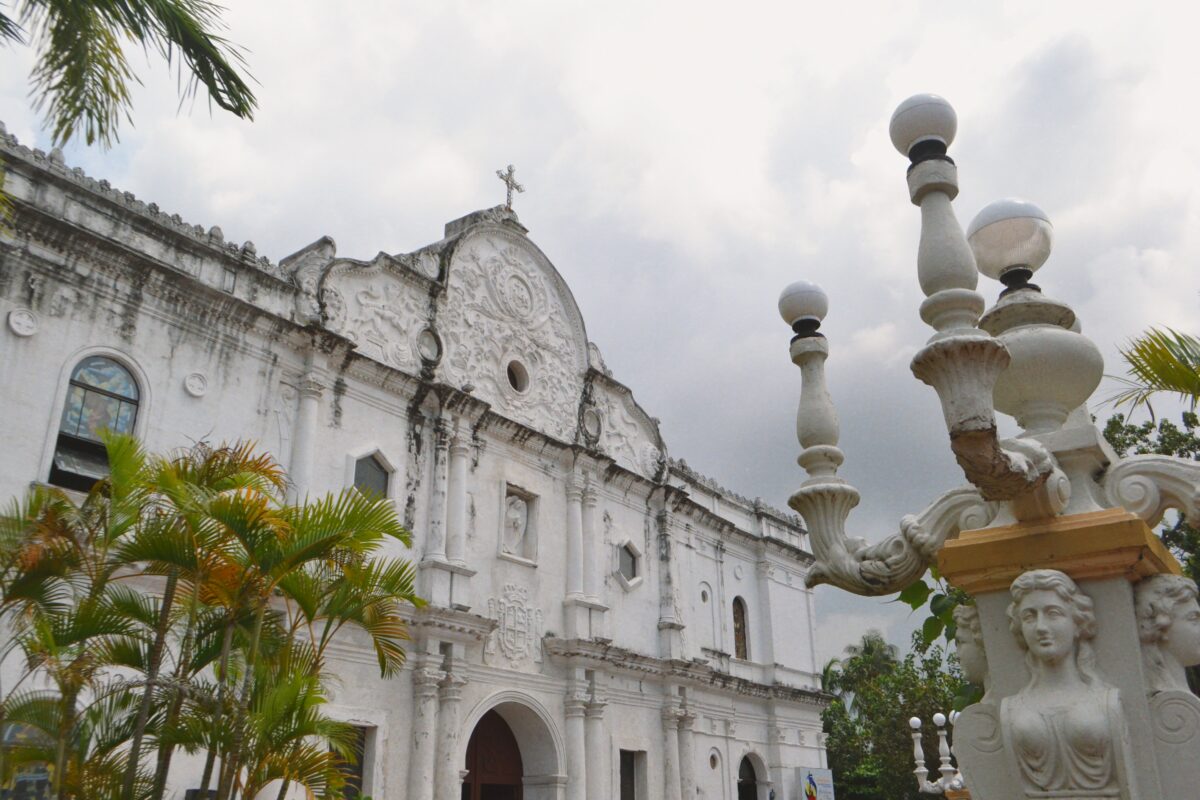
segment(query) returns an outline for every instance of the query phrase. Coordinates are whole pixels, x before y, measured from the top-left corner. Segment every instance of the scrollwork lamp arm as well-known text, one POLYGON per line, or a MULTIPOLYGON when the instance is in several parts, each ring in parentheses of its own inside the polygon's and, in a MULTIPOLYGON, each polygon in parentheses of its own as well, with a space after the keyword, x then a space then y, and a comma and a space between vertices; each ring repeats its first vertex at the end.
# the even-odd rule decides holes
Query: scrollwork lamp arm
POLYGON ((1191 525, 1200 527, 1200 461, 1160 455, 1138 455, 1125 458, 1108 469, 1102 481, 1108 501, 1114 506, 1123 507, 1140 517, 1152 526, 1158 524, 1168 509, 1179 510, 1191 525))

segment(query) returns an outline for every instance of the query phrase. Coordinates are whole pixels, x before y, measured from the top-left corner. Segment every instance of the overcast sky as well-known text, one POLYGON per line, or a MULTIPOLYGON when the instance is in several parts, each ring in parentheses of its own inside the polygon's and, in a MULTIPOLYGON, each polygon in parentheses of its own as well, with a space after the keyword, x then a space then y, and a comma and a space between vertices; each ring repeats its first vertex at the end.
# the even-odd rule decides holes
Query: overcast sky
MULTIPOLYGON (((1022 2, 823 3, 464 0, 319 2, 258 0, 227 3, 228 37, 243 46, 261 103, 253 124, 196 103, 179 109, 174 75, 132 54, 144 80, 119 145, 107 152, 72 145, 66 161, 193 223, 222 226, 228 240, 252 241, 275 261, 325 234, 335 238, 340 255, 367 259, 379 251, 407 252, 440 238, 444 222, 505 199, 494 171, 512 162, 527 191, 514 202, 521 219, 573 289, 592 340, 649 413, 659 417, 671 453, 734 490, 782 506, 802 479, 793 428, 800 374, 787 357, 789 333, 774 309, 780 288, 799 277, 817 281, 829 292, 830 388, 842 419, 844 474, 864 495, 849 523, 853 533, 873 540, 896 530, 897 520, 963 480, 950 455, 935 393, 911 376, 907 363, 931 331, 919 320, 915 257, 920 221, 904 186, 905 162, 888 141, 887 123, 896 103, 919 91, 945 95, 958 111, 959 217, 964 226, 985 203, 1014 195, 1040 203, 1055 223, 1056 251, 1036 279, 1048 294, 1073 304, 1113 373, 1123 372, 1115 348, 1152 323, 1195 331, 1200 295, 1200 136, 1200 54, 1193 27, 1176 14, 1114 3, 1022 2)), ((817 591, 822 660, 874 626, 904 647, 914 620, 893 607, 824 587, 817 591)), ((49 145, 27 97, 30 52, 0 49, 0 118, 25 144, 49 145)), ((991 302, 1000 288, 984 278, 980 287, 991 302)))

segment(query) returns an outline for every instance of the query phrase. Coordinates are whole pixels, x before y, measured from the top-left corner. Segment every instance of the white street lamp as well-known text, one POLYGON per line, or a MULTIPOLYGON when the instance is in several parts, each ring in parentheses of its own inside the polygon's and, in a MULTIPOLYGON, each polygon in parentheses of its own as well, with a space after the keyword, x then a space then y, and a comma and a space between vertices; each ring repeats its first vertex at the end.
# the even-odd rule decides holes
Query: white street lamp
MULTIPOLYGON (((913 375, 937 391, 952 451, 968 482, 900 520, 899 531, 876 543, 846 535, 847 516, 860 500, 858 491, 837 474, 846 457, 838 446, 840 424, 823 376, 831 345, 818 329, 830 306, 823 290, 806 280, 790 285, 779 298, 779 313, 794 332, 789 353, 803 375, 796 430, 806 477, 789 502, 805 519, 815 560, 806 579, 811 587, 825 582, 862 595, 898 592, 936 563, 946 579, 976 599, 991 676, 988 702, 971 706, 956 725, 956 754, 968 765, 974 800, 1050 797, 1172 798, 1189 795, 1200 782, 1200 701, 1185 692, 1171 701, 1187 705, 1195 734, 1156 739, 1156 725, 1174 725, 1159 689, 1148 689, 1138 664, 1152 658, 1132 609, 1143 576, 1179 573, 1179 565, 1150 530, 1172 508, 1200 525, 1200 462, 1160 456, 1117 457, 1093 424, 1086 404, 1104 374, 1101 355, 1068 306, 1029 281, 1050 256, 1054 231, 1046 213, 1026 200, 1004 199, 983 208, 964 235, 951 206, 958 193, 957 166, 947 153, 957 131, 957 114, 937 95, 918 95, 902 103, 890 121, 891 140, 908 160, 908 193, 922 215, 916 274, 925 298, 918 311, 934 332, 910 363, 913 375), (1059 669, 1043 639, 1027 633, 1018 617, 1025 604, 1047 603, 1055 591, 1074 609, 1076 665, 1082 652, 1101 652, 1108 661, 1104 674, 1082 665, 1072 689, 1055 688, 1037 676, 1059 669), (1051 703, 1066 733, 1051 735, 1022 716, 1028 706, 1051 703), (1049 776, 1014 743, 1024 736, 1066 766, 1049 776), (1004 285, 990 309, 976 287, 980 273, 1004 285), (1013 416, 1022 431, 1014 439, 999 438, 995 412, 1013 416), (1079 755, 1090 741, 1103 743, 1103 755, 1079 755), (1156 743, 1141 749, 1125 746, 1129 739, 1156 743)), ((1186 689, 1181 666, 1172 661, 1176 684, 1186 689)), ((1194 584, 1187 583, 1200 627, 1194 584)))

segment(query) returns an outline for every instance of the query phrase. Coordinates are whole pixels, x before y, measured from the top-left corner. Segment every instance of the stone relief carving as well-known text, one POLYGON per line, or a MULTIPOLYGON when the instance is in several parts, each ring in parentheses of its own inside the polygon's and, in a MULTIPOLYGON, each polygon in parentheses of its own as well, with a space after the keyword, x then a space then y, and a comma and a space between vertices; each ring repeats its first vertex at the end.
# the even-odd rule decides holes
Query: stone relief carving
POLYGON ((1159 523, 1168 508, 1180 509, 1191 525, 1200 525, 1200 462, 1159 455, 1136 455, 1124 458, 1108 470, 1104 478, 1104 487, 1108 500, 1112 505, 1124 508, 1140 517, 1153 527, 1159 523))
POLYGON ((1164 798, 1179 798, 1193 796, 1200 781, 1200 759, 1196 758, 1197 746, 1200 741, 1200 699, 1186 690, 1166 690, 1155 694, 1150 700, 1150 712, 1156 760, 1158 765, 1164 798))
POLYGON ((331 267, 319 294, 325 311, 327 327, 353 341, 358 352, 383 364, 408 371, 416 370, 422 356, 435 355, 430 348, 437 349, 436 337, 426 336, 428 320, 427 297, 414 287, 387 271, 394 258, 382 255, 368 266, 342 261, 331 267))
POLYGON ((1000 702, 1001 727, 1007 751, 1014 756, 1025 798, 1068 797, 1088 798, 1123 797, 1121 786, 1133 780, 1125 761, 1129 748, 1118 692, 1098 674, 1092 644, 1097 628, 1093 602, 1067 574, 1054 570, 1034 570, 1021 575, 1011 585, 1012 602, 1008 609, 1011 630, 1025 655, 1031 678, 1024 688, 1000 702))
POLYGON ((280 268, 290 274, 298 290, 295 306, 295 316, 298 321, 304 323, 319 323, 321 319, 321 311, 318 296, 320 278, 336 254, 336 246, 333 240, 325 236, 280 261, 280 268))
POLYGON ((35 313, 27 309, 16 309, 9 312, 8 317, 8 325, 11 331, 16 335, 20 337, 28 337, 34 335, 38 329, 38 319, 35 313))
POLYGON ((618 395, 597 386, 596 398, 604 423, 599 439, 599 447, 626 468, 643 475, 652 476, 658 471, 663 455, 654 440, 652 431, 632 406, 632 398, 618 395))
POLYGON ((1148 694, 1172 690, 1189 691, 1184 668, 1200 664, 1200 605, 1197 601, 1197 586, 1194 581, 1179 575, 1157 575, 1142 580, 1134 586, 1139 635, 1142 645, 1142 656, 1148 694))
POLYGON ((456 386, 472 383, 476 396, 496 405, 503 414, 565 441, 574 440, 584 361, 582 333, 573 326, 548 275, 536 264, 528 250, 498 231, 468 239, 455 254, 447 280, 447 307, 439 316, 445 353, 441 365, 444 380, 456 386), (511 386, 507 368, 515 360, 527 377, 522 388, 511 386))
POLYGON ((984 687, 983 702, 987 702, 990 685, 990 679, 986 654, 984 647, 981 622, 977 608, 972 605, 959 605, 953 611, 956 624, 955 642, 957 655, 964 675, 971 683, 984 687))
POLYGON ((524 556, 524 546, 528 523, 528 505, 525 499, 516 495, 510 494, 506 497, 505 506, 505 511, 501 541, 501 548, 502 552, 512 555, 524 556))
POLYGON ((280 383, 278 389, 272 414, 275 431, 276 444, 275 455, 281 465, 290 465, 292 434, 298 401, 298 391, 295 387, 285 383, 280 383))
POLYGON ((542 659, 543 612, 530 602, 528 590, 524 587, 516 584, 504 584, 500 595, 488 600, 488 615, 498 621, 497 627, 488 638, 484 653, 487 663, 492 663, 501 655, 514 668, 528 658, 539 664, 542 659))

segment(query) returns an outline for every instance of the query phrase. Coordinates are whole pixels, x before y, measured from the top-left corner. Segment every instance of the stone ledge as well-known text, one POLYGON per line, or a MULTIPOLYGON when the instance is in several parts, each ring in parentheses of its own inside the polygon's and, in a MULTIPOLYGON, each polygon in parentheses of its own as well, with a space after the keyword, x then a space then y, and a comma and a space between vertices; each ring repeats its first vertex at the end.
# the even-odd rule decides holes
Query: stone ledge
POLYGON ((1155 533, 1137 516, 1120 508, 992 528, 963 531, 957 539, 947 542, 938 556, 938 568, 947 581, 970 594, 1006 590, 1018 575, 1031 569, 1058 569, 1077 581, 1122 576, 1132 581, 1158 573, 1182 574, 1180 565, 1155 533))

